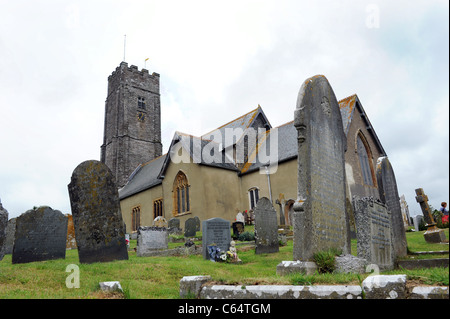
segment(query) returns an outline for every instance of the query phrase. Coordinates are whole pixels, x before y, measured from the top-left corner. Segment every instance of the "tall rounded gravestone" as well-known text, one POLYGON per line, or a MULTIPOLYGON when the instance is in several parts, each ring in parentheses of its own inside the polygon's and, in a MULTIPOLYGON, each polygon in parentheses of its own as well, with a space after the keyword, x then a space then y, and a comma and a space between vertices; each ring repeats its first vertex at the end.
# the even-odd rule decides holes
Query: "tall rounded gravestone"
POLYGON ((95 160, 90 160, 82 163, 77 166, 73 172, 70 183, 68 187, 71 205, 76 240, 78 249, 80 263, 106 262, 116 260, 127 260, 128 256, 125 238, 125 227, 121 213, 118 191, 113 174, 105 164, 95 160))

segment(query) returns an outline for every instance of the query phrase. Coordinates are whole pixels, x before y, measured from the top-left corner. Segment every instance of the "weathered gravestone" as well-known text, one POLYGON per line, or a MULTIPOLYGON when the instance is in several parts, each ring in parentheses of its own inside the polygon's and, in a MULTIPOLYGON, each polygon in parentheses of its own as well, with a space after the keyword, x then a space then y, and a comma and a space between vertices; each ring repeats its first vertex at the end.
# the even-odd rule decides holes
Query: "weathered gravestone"
POLYGON ((255 252, 256 254, 269 253, 274 253, 279 251, 278 234, 278 229, 277 216, 276 212, 268 198, 262 196, 259 200, 254 210, 255 216, 255 237, 256 247, 255 252))
POLYGON ((8 215, 9 217, 7 210, 3 208, 1 201, 0 202, 0 261, 2 260, 5 253, 4 247, 3 247, 6 241, 6 230, 8 222, 8 215))
POLYGON ((66 216, 68 219, 67 235, 66 248, 69 249, 75 249, 77 248, 76 244, 75 233, 72 215, 68 214, 66 214, 66 216))
POLYGON ((207 247, 214 244, 222 251, 227 251, 231 242, 230 223, 229 221, 219 218, 212 218, 202 222, 202 252, 204 259, 210 259, 207 247))
POLYGON ((244 232, 244 222, 240 222, 236 221, 237 222, 232 223, 233 235, 235 237, 237 237, 244 232))
POLYGON ((184 236, 187 237, 193 237, 196 235, 197 227, 197 220, 193 218, 188 218, 185 222, 185 227, 184 236))
POLYGON ((332 248, 342 249, 344 253, 349 253, 350 239, 348 235, 348 224, 346 220, 346 198, 345 165, 344 155, 346 142, 339 105, 332 89, 327 79, 322 74, 306 79, 299 92, 294 118, 294 124, 298 133, 298 187, 297 200, 294 204, 293 223, 294 228, 293 253, 294 260, 311 260, 314 253, 332 248))
POLYGON ((177 218, 171 218, 168 222, 168 228, 180 228, 180 220, 177 218))
POLYGON ((16 226, 15 237, 12 255, 12 263, 14 264, 65 258, 66 248, 67 224, 67 217, 59 211, 46 206, 42 206, 36 209, 29 210, 16 218, 16 226))
POLYGON ((16 222, 16 218, 11 218, 8 222, 6 229, 6 238, 3 244, 3 253, 6 254, 12 254, 13 247, 14 243, 15 234, 16 222))
POLYGON ((176 218, 171 218, 168 222, 168 229, 169 235, 172 234, 177 235, 181 235, 182 233, 182 231, 180 227, 180 220, 176 218))
POLYGON ((381 201, 386 204, 388 209, 390 212, 391 223, 393 234, 393 246, 395 257, 403 257, 407 255, 407 245, 405 228, 404 228, 399 195, 394 172, 391 164, 387 157, 382 157, 378 159, 377 164, 376 173, 379 193, 381 201))
POLYGON ((82 163, 76 167, 72 174, 71 181, 68 187, 79 257, 80 263, 105 262, 128 259, 127 248, 125 238, 125 226, 123 222, 120 208, 118 191, 114 177, 109 168, 104 164, 98 161, 90 160, 82 163))
POLYGON ((394 266, 395 256, 394 256, 390 212, 386 205, 371 198, 360 198, 356 196, 353 199, 355 221, 356 225, 357 247, 357 256, 366 259, 370 264, 375 264, 381 269, 392 269, 394 266))
POLYGON ((161 216, 157 216, 153 221, 153 226, 158 227, 162 227, 166 228, 168 227, 168 223, 166 219, 165 218, 161 216))
POLYGON ((197 216, 193 217, 193 218, 195 222, 196 231, 200 231, 201 229, 201 222, 198 216, 197 216))
POLYGON ((238 212, 235 219, 237 221, 235 222, 240 222, 245 223, 245 218, 243 213, 242 212, 238 212))
POLYGON ((413 217, 413 222, 415 230, 416 231, 420 231, 420 224, 423 223, 423 216, 421 215, 417 215, 413 217))
POLYGON ((437 228, 431 212, 431 210, 428 204, 428 198, 425 194, 422 188, 420 188, 415 190, 416 194, 416 200, 420 205, 423 215, 424 219, 426 223, 427 230, 424 234, 425 240, 430 243, 438 243, 443 242, 446 238, 444 230, 437 228))
POLYGON ((142 226, 138 228, 136 257, 143 257, 150 256, 154 251, 168 249, 168 232, 167 228, 161 227, 142 227, 142 226))

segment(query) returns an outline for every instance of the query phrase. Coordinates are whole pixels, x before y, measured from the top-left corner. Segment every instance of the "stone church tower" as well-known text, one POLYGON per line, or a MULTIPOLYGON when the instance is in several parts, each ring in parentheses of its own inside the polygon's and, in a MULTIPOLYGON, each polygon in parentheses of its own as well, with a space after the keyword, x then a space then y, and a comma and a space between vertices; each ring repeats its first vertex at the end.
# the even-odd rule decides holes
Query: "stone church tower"
POLYGON ((101 148, 101 161, 108 166, 116 177, 117 186, 121 187, 125 185, 131 173, 141 164, 162 155, 161 132, 160 91, 160 76, 156 73, 150 74, 145 68, 140 71, 133 64, 130 68, 126 62, 122 62, 108 78, 108 91, 105 106, 104 133, 103 144, 101 148))

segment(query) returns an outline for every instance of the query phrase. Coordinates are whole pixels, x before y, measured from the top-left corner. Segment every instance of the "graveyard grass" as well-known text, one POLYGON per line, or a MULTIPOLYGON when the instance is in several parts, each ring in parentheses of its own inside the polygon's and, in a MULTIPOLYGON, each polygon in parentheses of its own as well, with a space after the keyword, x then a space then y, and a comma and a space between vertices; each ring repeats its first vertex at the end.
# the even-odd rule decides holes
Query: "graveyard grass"
MULTIPOLYGON (((201 255, 178 257, 137 257, 134 251, 129 251, 129 259, 105 263, 79 264, 77 250, 67 250, 65 259, 11 265, 11 254, 6 255, 0 263, 0 298, 50 298, 54 299, 67 298, 133 298, 168 299, 179 298, 179 281, 183 276, 200 275, 210 275, 215 283, 246 285, 263 284, 306 285, 317 284, 344 284, 359 285, 369 274, 358 275, 352 274, 325 274, 280 276, 276 275, 276 267, 282 260, 292 260, 293 247, 291 239, 286 246, 282 246, 278 253, 256 255, 253 246, 237 246, 239 256, 243 264, 216 263, 203 259, 201 255), (71 273, 65 271, 68 264, 77 264, 80 270, 80 288, 66 288, 66 279, 71 273), (120 281, 124 294, 104 293, 100 291, 98 283, 104 281, 120 281)), ((434 268, 411 270, 398 269, 381 274, 406 274, 409 280, 426 285, 449 285, 449 275, 448 268, 434 268)), ((449 250, 448 245, 437 244, 431 245, 426 243, 423 238, 423 232, 407 233, 409 251, 449 250)), ((356 243, 352 242, 352 253, 356 255, 356 243)), ((136 241, 132 241, 132 247, 136 245, 136 241)), ((447 239, 450 233, 446 230, 447 239)), ((438 256, 448 258, 448 255, 438 256)))

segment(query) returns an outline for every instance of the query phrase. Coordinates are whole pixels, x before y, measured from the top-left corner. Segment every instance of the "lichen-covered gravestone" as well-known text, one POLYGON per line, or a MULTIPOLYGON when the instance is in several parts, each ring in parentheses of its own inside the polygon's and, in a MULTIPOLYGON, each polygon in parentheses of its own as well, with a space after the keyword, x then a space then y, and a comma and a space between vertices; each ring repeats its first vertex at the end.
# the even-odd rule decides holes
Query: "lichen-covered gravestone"
POLYGON ((279 251, 278 232, 277 216, 276 212, 268 198, 262 196, 259 200, 254 210, 255 214, 255 229, 256 245, 255 252, 256 254, 269 253, 274 253, 279 251))
POLYGON ((294 124, 298 133, 298 191, 297 200, 294 205, 293 223, 294 227, 293 256, 295 260, 311 260, 315 252, 333 248, 342 249, 345 253, 349 252, 349 239, 346 218, 346 200, 345 161, 344 157, 346 142, 339 105, 332 89, 327 79, 322 74, 307 79, 303 84, 299 92, 294 119, 294 124))
POLYGON ((136 256, 143 257, 150 256, 153 251, 168 249, 168 232, 167 228, 154 226, 155 227, 144 227, 140 226, 138 230, 137 241, 137 245, 136 256))
POLYGON ((185 225, 184 236, 187 237, 193 237, 196 235, 197 227, 197 220, 193 218, 189 218, 185 221, 185 225))
POLYGON ((2 260, 5 253, 3 252, 5 251, 3 248, 4 244, 6 241, 6 230, 8 222, 8 214, 7 210, 3 208, 1 201, 0 202, 0 261, 2 260))
POLYGON ((405 257, 407 254, 407 245, 405 228, 403 223, 403 219, 397 185, 394 172, 391 164, 387 157, 380 157, 377 162, 377 166, 376 171, 378 187, 381 201, 386 204, 390 212, 391 223, 393 234, 393 246, 395 257, 405 257))
POLYGON ((79 259, 81 263, 105 262, 116 260, 124 260, 128 259, 127 248, 125 238, 125 226, 123 222, 120 207, 118 191, 113 174, 106 165, 98 161, 91 160, 84 162, 77 166, 73 172, 70 183, 68 186, 75 232, 76 241, 78 248, 79 259))
POLYGON ((67 224, 67 217, 59 211, 46 206, 42 206, 38 208, 29 210, 16 218, 16 226, 15 237, 12 255, 12 263, 14 264, 65 258, 66 248, 67 224))
POLYGON ((381 269, 392 269, 394 266, 395 255, 394 257, 391 223, 391 212, 387 209, 386 205, 371 198, 360 198, 355 196, 353 200, 356 227, 357 243, 357 256, 366 259, 370 264, 375 264, 381 269))

